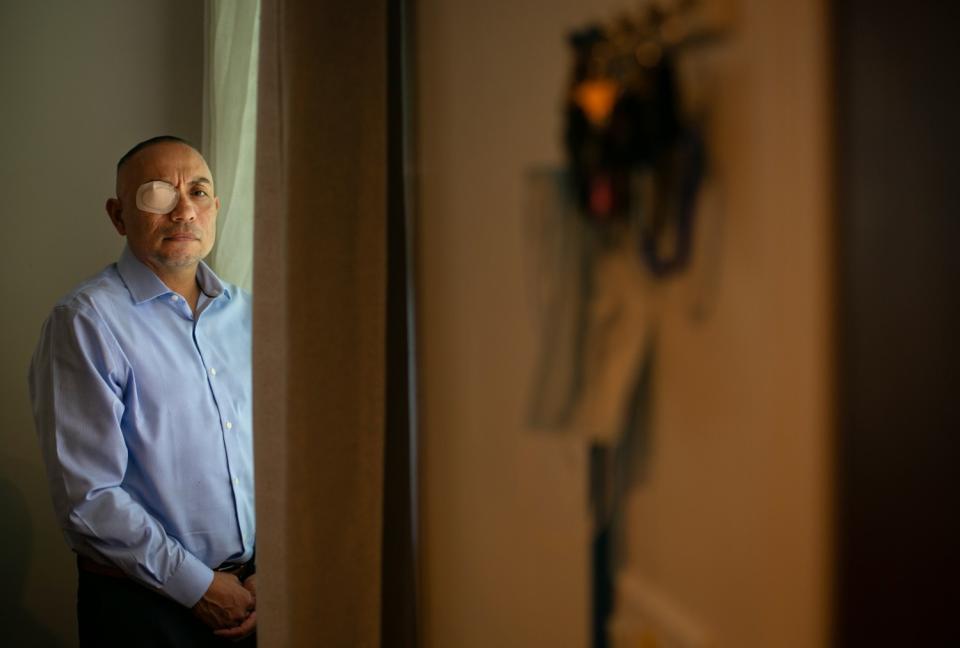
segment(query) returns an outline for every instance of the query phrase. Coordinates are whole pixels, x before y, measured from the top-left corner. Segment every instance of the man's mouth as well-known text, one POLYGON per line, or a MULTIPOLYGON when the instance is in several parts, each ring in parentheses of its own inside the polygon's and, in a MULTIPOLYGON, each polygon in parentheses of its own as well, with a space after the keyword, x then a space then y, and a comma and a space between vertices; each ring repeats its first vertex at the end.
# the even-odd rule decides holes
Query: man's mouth
POLYGON ((180 241, 193 241, 198 239, 195 235, 188 233, 179 233, 177 234, 173 234, 165 237, 165 240, 180 241))

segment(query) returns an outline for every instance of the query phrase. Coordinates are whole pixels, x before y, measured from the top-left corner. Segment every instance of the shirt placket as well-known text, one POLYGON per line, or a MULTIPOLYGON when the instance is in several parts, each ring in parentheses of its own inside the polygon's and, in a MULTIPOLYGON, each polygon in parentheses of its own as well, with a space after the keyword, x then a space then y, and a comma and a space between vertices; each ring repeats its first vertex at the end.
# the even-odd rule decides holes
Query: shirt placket
POLYGON ((234 514, 237 522, 237 533, 241 542, 242 552, 247 553, 250 540, 242 530, 247 527, 246 521, 241 519, 242 509, 239 505, 241 498, 239 490, 250 486, 243 482, 249 477, 241 473, 239 468, 242 464, 239 455, 240 426, 244 423, 238 420, 235 408, 231 406, 232 401, 229 395, 228 385, 232 368, 222 363, 218 363, 218 355, 210 349, 205 349, 202 322, 206 313, 215 305, 211 303, 193 322, 193 341, 200 360, 206 372, 207 383, 217 411, 220 424, 220 432, 226 457, 228 474, 233 497, 234 514))

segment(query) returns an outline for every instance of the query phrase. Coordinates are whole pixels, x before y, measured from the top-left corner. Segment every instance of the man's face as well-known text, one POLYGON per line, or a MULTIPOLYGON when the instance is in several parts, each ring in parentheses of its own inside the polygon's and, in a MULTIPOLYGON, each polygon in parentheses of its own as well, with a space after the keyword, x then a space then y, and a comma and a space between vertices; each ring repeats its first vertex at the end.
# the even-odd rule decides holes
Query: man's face
POLYGON ((107 200, 107 211, 118 232, 127 237, 128 246, 135 256, 159 275, 195 267, 210 251, 215 241, 216 218, 221 202, 215 196, 211 173, 204 159, 192 147, 176 142, 160 142, 140 151, 121 167, 117 180, 117 199, 107 200), (178 202, 172 211, 166 214, 158 214, 138 209, 136 196, 138 188, 149 181, 163 181, 173 186, 178 195, 178 202))

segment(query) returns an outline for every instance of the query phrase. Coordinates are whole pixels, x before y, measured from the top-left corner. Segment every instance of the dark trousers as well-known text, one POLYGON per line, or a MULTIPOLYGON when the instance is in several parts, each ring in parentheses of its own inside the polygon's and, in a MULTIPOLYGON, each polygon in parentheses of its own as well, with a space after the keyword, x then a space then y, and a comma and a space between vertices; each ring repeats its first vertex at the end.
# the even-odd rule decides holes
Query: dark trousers
POLYGON ((81 569, 79 573, 78 602, 80 648, 256 648, 256 635, 239 642, 230 641, 213 635, 212 630, 196 618, 189 609, 128 579, 92 573, 81 569))

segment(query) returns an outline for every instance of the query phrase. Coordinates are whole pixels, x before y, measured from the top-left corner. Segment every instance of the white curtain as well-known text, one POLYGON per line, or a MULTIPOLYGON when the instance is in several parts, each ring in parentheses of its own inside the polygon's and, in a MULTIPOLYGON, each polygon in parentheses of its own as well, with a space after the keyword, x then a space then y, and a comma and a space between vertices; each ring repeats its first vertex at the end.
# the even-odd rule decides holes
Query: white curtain
POLYGON ((217 193, 222 202, 218 220, 217 243, 208 261, 220 276, 252 291, 253 251, 254 177, 257 112, 257 76, 259 44, 260 0, 207 0, 206 67, 205 72, 203 152, 213 172, 217 193))

